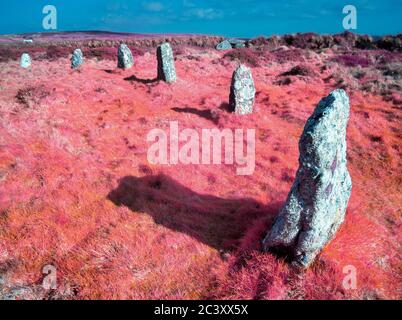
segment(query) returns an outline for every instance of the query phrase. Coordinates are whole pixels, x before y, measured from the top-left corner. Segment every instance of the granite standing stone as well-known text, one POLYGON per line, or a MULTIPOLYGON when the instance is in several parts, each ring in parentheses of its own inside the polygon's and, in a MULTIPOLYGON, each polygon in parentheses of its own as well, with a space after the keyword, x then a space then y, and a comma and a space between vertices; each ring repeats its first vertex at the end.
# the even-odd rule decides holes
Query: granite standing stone
POLYGON ((344 220, 347 205, 351 194, 352 182, 347 168, 346 149, 346 131, 349 118, 349 99, 344 90, 335 90, 327 97, 321 100, 314 112, 307 122, 299 142, 299 166, 296 177, 285 204, 263 242, 265 251, 272 248, 281 249, 290 249, 293 253, 293 260, 295 265, 304 268, 308 267, 314 260, 316 256, 321 250, 333 237, 344 220))
POLYGON ((240 115, 244 115, 249 114, 253 112, 253 108, 255 97, 256 90, 255 88, 251 70, 244 65, 240 65, 233 74, 230 94, 229 101, 232 110, 236 113, 240 115))
POLYGON ((20 66, 23 68, 29 68, 31 65, 31 58, 29 54, 25 53, 24 52, 21 56, 20 62, 20 66))
POLYGON ((172 49, 169 43, 164 43, 157 47, 158 74, 158 79, 162 80, 168 83, 175 82, 177 78, 176 73, 173 53, 172 49))
POLYGON ((129 69, 134 65, 134 61, 132 53, 128 46, 125 44, 120 44, 118 51, 118 68, 125 69, 129 69))
POLYGON ((80 67, 84 62, 84 58, 81 49, 75 49, 72 55, 71 60, 71 67, 72 69, 76 69, 80 67))

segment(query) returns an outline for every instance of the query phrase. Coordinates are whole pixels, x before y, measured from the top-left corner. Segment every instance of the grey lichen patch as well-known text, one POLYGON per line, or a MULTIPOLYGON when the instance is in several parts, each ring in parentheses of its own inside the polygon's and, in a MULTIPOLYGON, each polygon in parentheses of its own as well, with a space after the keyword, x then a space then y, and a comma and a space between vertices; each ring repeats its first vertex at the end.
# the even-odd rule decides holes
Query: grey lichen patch
POLYGON ((134 63, 134 59, 131 51, 127 45, 125 44, 120 44, 118 51, 118 68, 125 69, 129 69, 133 67, 134 63))
POLYGON ((265 250, 278 247, 291 249, 295 265, 305 268, 309 266, 321 250, 333 237, 344 220, 347 205, 351 194, 352 182, 347 168, 346 149, 346 131, 349 118, 349 99, 344 90, 335 90, 327 97, 321 100, 314 112, 307 122, 299 142, 299 167, 296 177, 285 204, 263 242, 265 250))
POLYGON ((244 115, 252 113, 254 104, 255 98, 256 89, 255 88, 251 70, 244 65, 240 65, 233 74, 231 87, 229 101, 232 110, 236 113, 240 115, 244 115))
POLYGON ((169 43, 164 43, 157 47, 158 74, 158 79, 162 80, 168 83, 172 83, 176 81, 177 78, 176 73, 174 59, 173 51, 169 43))

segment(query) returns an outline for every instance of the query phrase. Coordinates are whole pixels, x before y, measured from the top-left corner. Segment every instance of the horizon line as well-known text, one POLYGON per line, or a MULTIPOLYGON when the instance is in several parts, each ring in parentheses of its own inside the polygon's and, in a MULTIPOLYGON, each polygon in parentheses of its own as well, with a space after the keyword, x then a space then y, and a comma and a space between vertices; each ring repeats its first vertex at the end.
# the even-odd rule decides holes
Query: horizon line
POLYGON ((167 32, 155 33, 129 32, 123 31, 97 30, 91 29, 89 30, 63 30, 32 32, 9 34, 4 34, 0 33, 0 37, 14 36, 41 35, 55 35, 65 33, 98 33, 122 35, 132 35, 155 36, 162 36, 166 35, 173 36, 202 36, 219 37, 228 38, 251 39, 261 37, 265 37, 267 38, 275 36, 295 35, 302 34, 314 34, 323 36, 328 35, 340 35, 349 33, 364 36, 379 37, 394 36, 392 37, 402 36, 402 32, 395 33, 379 34, 375 34, 361 33, 354 31, 346 30, 341 32, 331 33, 323 33, 311 31, 309 32, 293 32, 283 33, 263 34, 247 37, 231 36, 227 36, 220 34, 187 33, 167 32))

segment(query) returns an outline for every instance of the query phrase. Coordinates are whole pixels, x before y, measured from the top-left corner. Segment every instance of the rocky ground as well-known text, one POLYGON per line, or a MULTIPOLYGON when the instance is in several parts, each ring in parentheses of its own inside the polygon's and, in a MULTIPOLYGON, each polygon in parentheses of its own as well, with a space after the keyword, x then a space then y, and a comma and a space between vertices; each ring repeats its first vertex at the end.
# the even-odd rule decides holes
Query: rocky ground
POLYGON ((379 299, 400 297, 401 189, 400 171, 401 161, 402 56, 399 37, 374 39, 345 34, 337 37, 305 35, 253 39, 246 48, 219 51, 214 48, 221 39, 217 37, 180 37, 171 39, 176 61, 177 82, 169 85, 157 80, 156 45, 163 40, 156 38, 127 40, 136 64, 129 70, 117 70, 117 40, 63 40, 15 45, 11 40, 0 45, 0 297, 14 299, 115 299, 119 298, 142 299, 379 299), (273 219, 285 201, 298 166, 298 141, 305 123, 319 101, 336 88, 344 88, 350 97, 351 111, 347 137, 347 156, 353 187, 345 222, 336 236, 307 271, 299 272, 290 268, 285 258, 262 252, 261 242, 273 219), (167 129, 172 120, 178 120, 180 128, 256 128, 256 170, 252 176, 236 176, 236 165, 158 166, 148 164, 146 135, 153 128, 167 129), (240 61, 251 68, 257 92, 254 113, 246 116, 234 115, 227 110, 232 74, 240 61), (44 276, 41 271, 48 264, 57 268, 57 290, 46 291, 41 286, 44 276), (344 266, 353 265, 357 272, 357 288, 347 290, 342 284, 344 266), (81 47, 86 63, 77 70, 71 70, 69 59, 74 48, 81 47), (32 67, 26 70, 19 67, 19 55, 26 51, 32 56, 32 67))

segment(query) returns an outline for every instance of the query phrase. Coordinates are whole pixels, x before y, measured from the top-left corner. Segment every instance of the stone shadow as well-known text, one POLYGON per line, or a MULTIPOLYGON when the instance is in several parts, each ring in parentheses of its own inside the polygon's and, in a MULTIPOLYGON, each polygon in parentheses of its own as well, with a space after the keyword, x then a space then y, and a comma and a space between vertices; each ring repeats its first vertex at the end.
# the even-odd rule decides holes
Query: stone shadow
POLYGON ((161 80, 157 79, 159 78, 149 79, 143 79, 139 78, 134 75, 132 75, 132 76, 124 78, 125 81, 136 82, 144 84, 150 84, 155 83, 161 80))
POLYGON ((194 108, 190 107, 178 108, 180 107, 175 107, 170 110, 172 110, 179 113, 188 113, 193 114, 211 121, 217 124, 219 121, 218 117, 214 115, 211 111, 212 110, 201 110, 194 108))
POLYGON ((127 176, 121 179, 117 188, 108 193, 108 199, 118 206, 125 206, 133 211, 150 215, 156 223, 164 226, 172 230, 184 233, 216 249, 225 251, 233 249, 249 227, 258 219, 274 217, 279 210, 281 203, 274 203, 267 205, 258 202, 250 198, 241 198, 227 199, 205 194, 197 193, 179 183, 170 177, 163 174, 141 177, 127 176))

